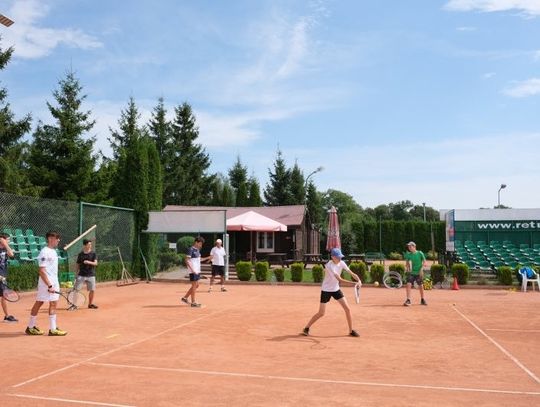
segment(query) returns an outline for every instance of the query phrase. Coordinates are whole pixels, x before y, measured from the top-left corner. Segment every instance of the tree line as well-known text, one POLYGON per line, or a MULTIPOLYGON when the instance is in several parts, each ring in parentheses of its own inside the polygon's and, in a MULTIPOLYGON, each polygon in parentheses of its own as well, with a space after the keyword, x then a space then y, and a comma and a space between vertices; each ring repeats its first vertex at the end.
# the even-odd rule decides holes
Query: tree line
MULTIPOLYGON (((268 171, 268 181, 262 192, 259 182, 238 155, 226 174, 210 172, 211 158, 203 145, 198 142, 199 130, 193 110, 189 103, 183 102, 174 107, 171 120, 163 98, 159 98, 147 123, 141 123, 141 116, 134 97, 129 98, 126 106, 120 113, 116 128, 110 128, 109 142, 112 148, 112 158, 94 150, 96 139, 92 132, 96 122, 92 118, 92 112, 83 108, 87 96, 74 72, 69 71, 58 83, 51 102, 45 102, 52 120, 48 125, 39 120, 32 132, 32 116, 28 114, 21 118, 16 118, 8 101, 8 90, 0 87, 0 190, 21 195, 104 204, 134 208, 138 214, 137 223, 139 228, 145 228, 147 211, 160 209, 168 205, 245 206, 306 205, 308 224, 321 230, 326 219, 326 210, 332 205, 338 208, 343 235, 352 234, 352 225, 361 221, 394 220, 439 220, 435 209, 405 201, 363 209, 349 194, 336 190, 318 191, 313 181, 306 178, 298 162, 288 166, 279 148, 272 166, 268 171)), ((5 69, 13 53, 13 47, 5 50, 0 47, 0 71, 5 69)), ((141 239, 141 245, 150 255, 155 245, 150 236, 141 239)))

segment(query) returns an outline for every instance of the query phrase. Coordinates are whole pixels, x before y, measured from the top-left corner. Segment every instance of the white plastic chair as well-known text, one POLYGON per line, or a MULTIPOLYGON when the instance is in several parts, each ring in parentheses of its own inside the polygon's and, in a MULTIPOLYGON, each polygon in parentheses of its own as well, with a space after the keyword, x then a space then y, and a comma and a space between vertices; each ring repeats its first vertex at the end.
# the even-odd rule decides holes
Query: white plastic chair
POLYGON ((527 290, 527 286, 529 282, 532 284, 532 291, 534 291, 534 284, 536 283, 537 284, 537 288, 540 292, 540 276, 537 272, 533 271, 533 277, 529 278, 528 279, 527 274, 524 270, 523 273, 521 268, 519 271, 522 276, 522 284, 521 291, 526 292, 527 290))

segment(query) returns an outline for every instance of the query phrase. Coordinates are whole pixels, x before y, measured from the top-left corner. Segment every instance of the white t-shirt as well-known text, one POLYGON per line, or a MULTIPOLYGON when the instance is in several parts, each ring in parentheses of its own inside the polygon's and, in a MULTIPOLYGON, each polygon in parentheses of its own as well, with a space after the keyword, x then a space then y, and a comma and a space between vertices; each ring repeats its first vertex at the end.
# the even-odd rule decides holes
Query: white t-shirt
POLYGON ((214 246, 211 250, 210 254, 212 257, 212 264, 215 265, 220 266, 224 266, 225 264, 225 259, 226 253, 225 249, 221 246, 221 247, 214 246))
MULTIPOLYGON (((44 247, 40 252, 38 258, 38 264, 40 268, 44 268, 47 276, 49 280, 50 284, 56 287, 58 284, 58 258, 57 254, 55 250, 48 247, 44 247)), ((47 288, 47 286, 44 281, 40 277, 38 281, 38 289, 40 285, 41 286, 47 288)))
POLYGON ((321 286, 321 290, 329 292, 335 292, 340 289, 338 277, 341 275, 341 270, 349 270, 348 266, 341 260, 337 265, 333 261, 329 261, 325 266, 325 276, 321 286))

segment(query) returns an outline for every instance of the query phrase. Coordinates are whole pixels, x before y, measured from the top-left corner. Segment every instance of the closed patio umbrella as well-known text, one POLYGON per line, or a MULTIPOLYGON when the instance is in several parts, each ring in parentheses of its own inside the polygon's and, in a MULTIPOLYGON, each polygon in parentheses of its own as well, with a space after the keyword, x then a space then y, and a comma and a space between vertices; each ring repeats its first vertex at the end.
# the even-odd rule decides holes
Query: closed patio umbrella
POLYGON ((328 222, 327 242, 326 247, 327 251, 331 251, 334 248, 341 248, 340 233, 339 222, 337 213, 337 209, 333 206, 328 210, 329 217, 328 222))

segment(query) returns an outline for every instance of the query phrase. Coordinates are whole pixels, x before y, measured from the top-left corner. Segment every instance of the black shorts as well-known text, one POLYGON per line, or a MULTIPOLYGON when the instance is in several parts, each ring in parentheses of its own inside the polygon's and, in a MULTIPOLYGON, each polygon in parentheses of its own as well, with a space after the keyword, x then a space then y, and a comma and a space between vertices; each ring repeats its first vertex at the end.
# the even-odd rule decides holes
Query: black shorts
POLYGON ((422 285, 423 283, 423 278, 419 277, 421 276, 417 274, 409 274, 407 277, 407 283, 409 283, 413 285, 415 282, 419 285, 422 285))
POLYGON ((225 267, 220 265, 212 265, 212 277, 214 277, 217 275, 221 276, 222 278, 224 275, 224 271, 225 267))
POLYGON ((320 302, 323 303, 328 303, 332 297, 336 300, 339 300, 344 297, 344 295, 341 290, 340 290, 333 292, 321 291, 320 302))
POLYGON ((190 273, 189 272, 189 277, 190 281, 199 281, 201 277, 200 274, 190 273))

